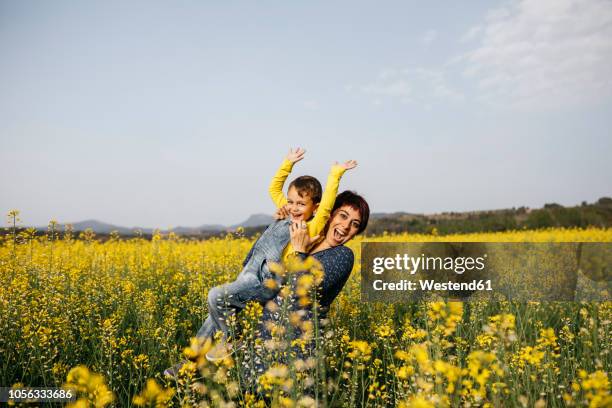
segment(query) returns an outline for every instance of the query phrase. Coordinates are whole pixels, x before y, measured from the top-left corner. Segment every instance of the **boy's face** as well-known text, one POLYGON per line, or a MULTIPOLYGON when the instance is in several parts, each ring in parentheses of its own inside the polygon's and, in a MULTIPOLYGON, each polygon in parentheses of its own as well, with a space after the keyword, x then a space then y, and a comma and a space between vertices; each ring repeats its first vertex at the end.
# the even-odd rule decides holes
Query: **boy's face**
POLYGON ((287 208, 289 212, 290 216, 293 221, 307 221, 317 209, 319 204, 315 204, 310 196, 306 194, 300 196, 295 186, 288 189, 287 199, 288 203, 287 208))

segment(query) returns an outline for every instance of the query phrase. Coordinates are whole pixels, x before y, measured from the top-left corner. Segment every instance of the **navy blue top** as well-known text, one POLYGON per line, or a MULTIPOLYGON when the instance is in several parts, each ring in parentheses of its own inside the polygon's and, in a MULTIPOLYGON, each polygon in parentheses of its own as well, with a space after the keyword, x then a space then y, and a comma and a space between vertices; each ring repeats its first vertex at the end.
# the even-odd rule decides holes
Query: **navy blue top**
MULTIPOLYGON (((317 291, 318 303, 319 303, 318 318, 324 320, 331 304, 341 291, 349 277, 353 267, 354 261, 354 255, 352 250, 342 245, 323 250, 310 255, 321 263, 324 271, 324 278, 317 291)), ((262 319, 262 324, 260 328, 260 334, 265 339, 272 338, 266 326, 267 321, 279 322, 280 316, 278 312, 272 312, 265 307, 262 319)), ((293 311, 299 310, 303 310, 302 319, 307 320, 314 318, 310 306, 303 307, 298 304, 298 298, 294 295, 295 290, 292 290, 292 297, 289 301, 289 309, 293 311)), ((302 273, 295 273, 288 283, 294 289, 298 278, 302 273)), ((272 300, 280 307, 284 300, 279 294, 272 300)), ((305 259, 308 255, 305 254, 301 256, 305 259)))
MULTIPOLYGON (((319 336, 323 336, 325 331, 324 323, 328 320, 324 320, 331 304, 341 291, 349 277, 353 267, 354 255, 351 249, 341 245, 323 250, 310 255, 320 262, 324 272, 324 278, 317 291, 319 307, 317 311, 319 324, 319 336)), ((291 279, 287 284, 292 286, 291 298, 285 300, 279 294, 272 301, 278 306, 276 311, 271 311, 268 307, 264 307, 263 317, 257 330, 262 340, 271 340, 272 336, 269 323, 274 323, 286 327, 292 327, 282 337, 290 342, 300 337, 303 333, 301 329, 290 324, 286 313, 281 316, 281 309, 283 302, 287 302, 287 308, 289 312, 294 311, 298 312, 302 321, 314 321, 313 312, 310 306, 304 307, 299 305, 295 290, 297 280, 302 273, 297 273, 292 275, 291 279)), ((252 351, 246 351, 243 367, 245 381, 255 381, 267 368, 267 361, 285 362, 285 356, 267 350, 263 342, 252 351), (246 362, 251 358, 252 366, 246 362)), ((290 354, 296 358, 305 359, 315 351, 315 343, 314 339, 306 343, 303 348, 299 346, 290 347, 290 354)), ((303 254, 304 259, 309 255, 303 254)))
POLYGON ((319 293, 319 303, 321 307, 328 308, 340 292, 348 279, 352 270, 354 262, 354 255, 352 250, 342 245, 329 248, 311 255, 322 264, 324 272, 324 278, 319 293))

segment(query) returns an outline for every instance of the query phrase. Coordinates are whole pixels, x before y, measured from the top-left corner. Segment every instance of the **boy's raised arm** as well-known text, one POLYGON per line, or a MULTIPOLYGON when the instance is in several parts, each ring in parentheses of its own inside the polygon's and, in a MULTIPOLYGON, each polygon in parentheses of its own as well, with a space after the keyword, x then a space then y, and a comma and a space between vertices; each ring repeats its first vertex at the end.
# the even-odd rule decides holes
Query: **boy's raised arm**
POLYGON ((355 168, 358 164, 354 159, 341 164, 335 163, 331 168, 323 194, 318 208, 315 215, 312 220, 308 225, 308 231, 310 236, 313 237, 319 235, 323 230, 331 214, 338 191, 340 179, 345 171, 355 168))
POLYGON ((305 149, 299 148, 294 149, 290 149, 282 164, 274 176, 269 186, 269 193, 272 200, 277 208, 282 207, 287 204, 287 200, 283 192, 283 186, 295 163, 303 159, 305 153, 305 149))

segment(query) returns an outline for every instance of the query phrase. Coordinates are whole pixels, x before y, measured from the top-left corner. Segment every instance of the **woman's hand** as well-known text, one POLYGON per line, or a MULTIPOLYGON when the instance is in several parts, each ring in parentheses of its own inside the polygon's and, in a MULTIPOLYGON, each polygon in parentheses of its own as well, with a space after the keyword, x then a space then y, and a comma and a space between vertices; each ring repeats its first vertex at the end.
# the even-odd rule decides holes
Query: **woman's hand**
POLYGON ((278 221, 278 220, 282 220, 287 218, 288 216, 289 218, 289 213, 285 205, 282 207, 278 208, 275 212, 273 216, 274 219, 278 221))
POLYGON ((311 238, 308 233, 307 224, 303 221, 301 222, 295 222, 290 225, 290 231, 291 243, 295 251, 304 253, 308 253, 311 245, 320 237, 318 235, 311 238))

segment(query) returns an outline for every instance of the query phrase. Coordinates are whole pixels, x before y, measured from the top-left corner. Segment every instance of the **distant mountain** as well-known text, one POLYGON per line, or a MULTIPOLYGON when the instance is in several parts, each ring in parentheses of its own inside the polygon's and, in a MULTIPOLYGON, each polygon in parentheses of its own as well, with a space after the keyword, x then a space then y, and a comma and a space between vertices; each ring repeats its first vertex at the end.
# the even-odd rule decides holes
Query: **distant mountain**
POLYGON ((241 223, 231 226, 230 229, 234 229, 238 227, 251 227, 266 226, 272 223, 274 219, 271 215, 265 214, 252 214, 248 219, 241 223))
MULTIPOLYGON (((404 212, 384 213, 372 213, 366 232, 370 235, 379 235, 385 233, 431 233, 434 229, 440 234, 514 230, 526 228, 533 229, 551 227, 580 227, 595 226, 603 228, 612 227, 612 197, 603 197, 594 203, 583 202, 578 206, 567 207, 554 203, 545 204, 542 209, 533 209, 526 207, 494 210, 459 212, 447 212, 432 214, 417 214, 404 212)), ((273 216, 266 214, 253 214, 244 221, 229 227, 217 224, 206 224, 196 227, 176 227, 163 232, 173 232, 177 234, 204 237, 222 235, 239 227, 245 227, 247 235, 262 232, 263 228, 273 222, 273 216)), ((148 236, 154 231, 150 228, 128 228, 93 220, 86 220, 71 224, 75 233, 90 228, 97 234, 108 234, 113 231, 118 231, 122 235, 134 235, 137 230, 148 236)), ((65 224, 58 224, 58 231, 64 230, 65 224)), ((36 228, 40 231, 47 231, 46 225, 36 228)))
POLYGON ((198 227, 183 227, 181 226, 170 229, 169 231, 177 234, 190 235, 196 235, 202 232, 207 232, 222 231, 226 229, 224 225, 216 224, 210 225, 206 224, 198 227))
MULTIPOLYGON (((118 226, 111 224, 106 223, 96 220, 87 220, 83 221, 77 222, 71 224, 74 231, 84 231, 90 227, 94 232, 101 234, 108 234, 113 231, 117 231, 123 235, 133 234, 135 230, 125 227, 118 226)), ((63 230, 66 224, 58 224, 59 229, 63 230)), ((48 227, 41 227, 37 228, 46 230, 48 227)))
MULTIPOLYGON (((162 231, 163 233, 173 232, 180 235, 200 235, 203 233, 219 232, 233 230, 239 227, 251 228, 269 225, 273 220, 272 216, 264 214, 254 214, 241 223, 236 224, 229 227, 219 224, 206 224, 196 227, 188 227, 180 226, 162 231)), ((87 230, 89 228, 97 234, 109 234, 113 231, 117 231, 121 235, 133 235, 138 231, 144 234, 153 234, 154 228, 143 228, 135 227, 131 228, 125 227, 90 219, 88 220, 71 223, 74 232, 87 230)), ((58 230, 63 231, 68 223, 56 225, 58 230)), ((47 226, 40 226, 35 228, 42 231, 47 231, 47 226)))
POLYGON ((553 227, 584 228, 591 226, 602 228, 612 228, 612 197, 603 197, 591 204, 584 201, 579 205, 566 207, 556 203, 548 203, 538 209, 523 207, 504 209, 457 212, 445 212, 433 214, 411 214, 405 213, 383 214, 377 214, 368 225, 366 232, 370 235, 380 235, 386 233, 419 233, 428 234, 434 232, 441 235, 462 233, 497 232, 512 230, 537 229, 553 227))

